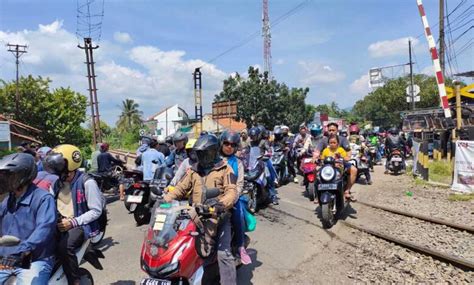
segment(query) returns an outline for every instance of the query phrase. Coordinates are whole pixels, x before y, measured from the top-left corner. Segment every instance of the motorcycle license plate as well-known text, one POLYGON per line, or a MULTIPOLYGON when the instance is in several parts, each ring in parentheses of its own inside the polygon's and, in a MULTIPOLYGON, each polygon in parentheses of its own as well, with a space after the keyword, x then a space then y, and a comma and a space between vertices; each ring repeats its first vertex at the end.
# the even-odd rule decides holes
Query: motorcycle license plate
POLYGON ((139 283, 142 285, 171 285, 172 283, 171 281, 167 280, 158 279, 150 278, 145 278, 139 283))
POLYGON ((337 185, 336 183, 332 183, 330 184, 319 184, 318 186, 318 190, 337 190, 337 185))
POLYGON ((143 198, 143 196, 139 195, 128 195, 127 198, 127 202, 130 203, 141 203, 143 198))
POLYGON ((396 162, 401 162, 402 160, 402 158, 398 157, 394 157, 390 160, 396 162))
POLYGON ((306 158, 302 161, 305 163, 311 163, 312 161, 312 159, 310 158, 306 158))

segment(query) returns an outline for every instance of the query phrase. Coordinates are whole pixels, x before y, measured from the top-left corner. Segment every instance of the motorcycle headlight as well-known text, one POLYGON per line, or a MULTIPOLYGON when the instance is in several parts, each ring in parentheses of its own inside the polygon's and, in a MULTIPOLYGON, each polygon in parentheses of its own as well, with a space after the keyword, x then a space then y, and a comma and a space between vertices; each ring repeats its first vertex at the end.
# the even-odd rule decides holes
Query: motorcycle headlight
POLYGON ((322 180, 326 181, 330 181, 334 178, 335 174, 335 170, 330 166, 326 166, 322 168, 320 173, 322 180))

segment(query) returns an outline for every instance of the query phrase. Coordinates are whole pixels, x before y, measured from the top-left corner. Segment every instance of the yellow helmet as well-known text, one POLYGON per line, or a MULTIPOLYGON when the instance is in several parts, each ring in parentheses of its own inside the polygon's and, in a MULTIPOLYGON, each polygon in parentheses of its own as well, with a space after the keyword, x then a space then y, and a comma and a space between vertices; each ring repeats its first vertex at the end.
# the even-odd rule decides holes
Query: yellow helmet
POLYGON ((52 151, 52 153, 58 153, 62 155, 63 157, 67 162, 67 168, 69 172, 71 172, 78 169, 82 164, 82 155, 80 151, 76 146, 68 144, 62 144, 64 145, 59 145, 55 147, 52 151))
POLYGON ((197 139, 192 139, 188 140, 188 141, 185 146, 185 149, 191 149, 193 148, 195 143, 196 143, 197 139))

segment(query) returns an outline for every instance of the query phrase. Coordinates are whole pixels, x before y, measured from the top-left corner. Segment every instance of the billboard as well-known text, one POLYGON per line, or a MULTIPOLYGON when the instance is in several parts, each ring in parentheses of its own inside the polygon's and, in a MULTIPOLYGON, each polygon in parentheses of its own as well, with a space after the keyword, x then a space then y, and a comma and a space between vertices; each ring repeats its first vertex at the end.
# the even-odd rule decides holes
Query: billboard
POLYGON ((233 118, 237 116, 237 101, 224 101, 222 102, 216 102, 212 103, 212 118, 214 119, 218 119, 233 118))

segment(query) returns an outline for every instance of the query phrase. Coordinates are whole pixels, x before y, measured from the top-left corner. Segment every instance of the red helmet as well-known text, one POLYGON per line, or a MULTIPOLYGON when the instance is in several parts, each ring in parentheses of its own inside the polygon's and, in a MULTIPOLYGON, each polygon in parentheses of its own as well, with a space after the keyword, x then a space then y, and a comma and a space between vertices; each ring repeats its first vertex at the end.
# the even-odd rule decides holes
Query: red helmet
POLYGON ((354 124, 350 126, 349 129, 349 133, 352 134, 359 134, 360 130, 360 129, 357 124, 354 124))
POLYGON ((105 152, 109 150, 109 144, 107 143, 103 143, 100 148, 102 149, 99 149, 103 152, 105 152))

